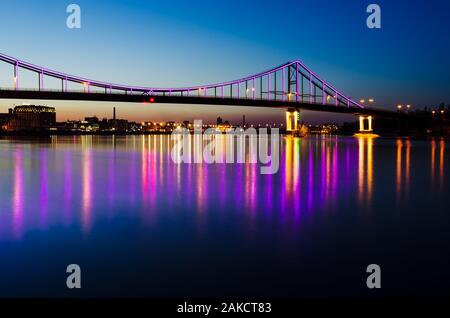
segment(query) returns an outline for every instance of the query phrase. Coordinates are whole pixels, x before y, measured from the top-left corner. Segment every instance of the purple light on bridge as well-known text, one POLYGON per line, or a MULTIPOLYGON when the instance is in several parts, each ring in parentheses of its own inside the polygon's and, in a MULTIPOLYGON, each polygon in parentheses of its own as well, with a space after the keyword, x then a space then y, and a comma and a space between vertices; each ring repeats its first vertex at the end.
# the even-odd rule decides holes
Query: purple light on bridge
POLYGON ((256 81, 254 77, 253 80, 253 90, 252 88, 253 94, 253 98, 255 101, 256 97, 256 90, 255 88, 256 84, 255 86, 256 81))
MULTIPOLYGON (((200 97, 200 89, 204 90, 203 95, 207 96, 207 90, 219 87, 230 86, 231 91, 233 85, 238 85, 238 98, 240 98, 240 84, 245 81, 255 80, 257 77, 262 81, 266 75, 268 78, 268 83, 267 100, 272 100, 270 88, 271 74, 279 71, 283 71, 283 84, 282 95, 284 95, 285 87, 285 69, 295 64, 296 68, 296 102, 300 101, 298 97, 300 91, 298 86, 299 80, 298 76, 307 77, 299 68, 299 66, 309 74, 310 88, 310 101, 312 104, 313 98, 312 90, 314 85, 313 78, 314 76, 318 82, 324 82, 324 86, 335 92, 336 99, 338 99, 337 104, 339 106, 339 96, 346 101, 347 106, 353 106, 363 108, 363 106, 340 93, 330 85, 321 79, 298 60, 284 64, 278 67, 250 76, 236 80, 203 86, 198 86, 174 88, 158 88, 137 86, 123 85, 91 80, 85 78, 74 76, 34 65, 0 53, 0 60, 13 65, 14 67, 14 89, 19 90, 19 68, 21 67, 35 73, 42 73, 42 77, 47 76, 58 79, 63 80, 62 88, 63 92, 68 92, 67 85, 68 81, 78 84, 85 85, 89 83, 88 91, 90 94, 90 85, 105 89, 105 94, 109 88, 109 93, 112 94, 113 89, 127 94, 130 90, 132 93, 137 92, 141 92, 146 94, 151 91, 157 94, 164 94, 169 93, 169 97, 173 91, 182 93, 187 92, 189 97, 189 92, 197 90, 200 97)), ((234 97, 230 93, 230 98, 234 97)), ((283 96, 283 100, 287 99, 283 96)))

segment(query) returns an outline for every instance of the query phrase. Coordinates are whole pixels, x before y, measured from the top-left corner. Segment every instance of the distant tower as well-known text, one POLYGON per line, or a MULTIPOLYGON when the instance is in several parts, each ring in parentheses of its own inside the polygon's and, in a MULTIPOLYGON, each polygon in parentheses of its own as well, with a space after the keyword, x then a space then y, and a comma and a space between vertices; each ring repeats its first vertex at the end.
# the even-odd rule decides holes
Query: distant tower
POLYGON ((116 120, 116 109, 114 106, 113 111, 113 119, 115 123, 116 120))

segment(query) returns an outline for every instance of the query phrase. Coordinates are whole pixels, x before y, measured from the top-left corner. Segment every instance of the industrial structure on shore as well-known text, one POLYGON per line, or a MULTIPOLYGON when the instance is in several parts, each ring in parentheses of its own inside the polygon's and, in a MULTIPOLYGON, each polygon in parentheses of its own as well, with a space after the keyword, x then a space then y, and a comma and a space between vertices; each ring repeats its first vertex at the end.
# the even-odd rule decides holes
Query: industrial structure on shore
POLYGON ((14 109, 9 109, 8 113, 4 114, 0 114, 0 122, 1 130, 10 132, 13 131, 23 131, 44 130, 48 130, 56 125, 56 111, 54 107, 31 105, 14 106, 14 109))

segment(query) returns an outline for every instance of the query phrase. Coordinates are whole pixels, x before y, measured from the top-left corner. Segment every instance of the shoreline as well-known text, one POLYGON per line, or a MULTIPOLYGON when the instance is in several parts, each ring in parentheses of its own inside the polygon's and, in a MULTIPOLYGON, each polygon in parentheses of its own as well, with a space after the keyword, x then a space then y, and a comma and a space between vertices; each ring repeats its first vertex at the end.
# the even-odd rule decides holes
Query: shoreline
MULTIPOLYGON (((16 138, 30 138, 28 139, 61 136, 65 137, 76 136, 100 136, 104 137, 113 136, 134 136, 171 135, 171 132, 141 132, 131 133, 133 132, 113 133, 104 132, 100 133, 87 133, 83 132, 77 133, 66 133, 44 132, 0 132, 0 139, 8 139, 8 137, 16 138)), ((357 133, 353 134, 345 133, 323 134, 307 134, 303 136, 294 136, 288 133, 280 132, 280 136, 285 136, 283 137, 292 136, 298 138, 317 136, 336 136, 343 137, 366 138, 393 139, 408 139, 421 140, 433 138, 441 138, 448 139, 450 136, 448 135, 436 134, 432 135, 416 134, 407 135, 403 134, 395 134, 389 133, 385 134, 377 132, 376 137, 360 135, 357 133)))

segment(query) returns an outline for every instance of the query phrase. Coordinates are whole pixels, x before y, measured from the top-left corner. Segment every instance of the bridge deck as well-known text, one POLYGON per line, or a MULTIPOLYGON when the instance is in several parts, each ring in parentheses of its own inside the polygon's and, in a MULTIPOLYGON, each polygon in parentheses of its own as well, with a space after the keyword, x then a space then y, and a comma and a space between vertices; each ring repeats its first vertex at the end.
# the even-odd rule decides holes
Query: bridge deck
POLYGON ((186 96, 153 96, 133 94, 119 94, 97 93, 42 91, 8 90, 0 90, 0 99, 45 100, 65 100, 88 101, 111 102, 148 103, 205 105, 240 106, 244 106, 270 108, 297 108, 306 110, 326 112, 353 114, 357 115, 361 114, 388 117, 402 117, 406 115, 397 112, 380 109, 370 108, 342 107, 342 106, 316 104, 312 103, 283 101, 279 100, 261 100, 249 98, 233 98, 186 96))

